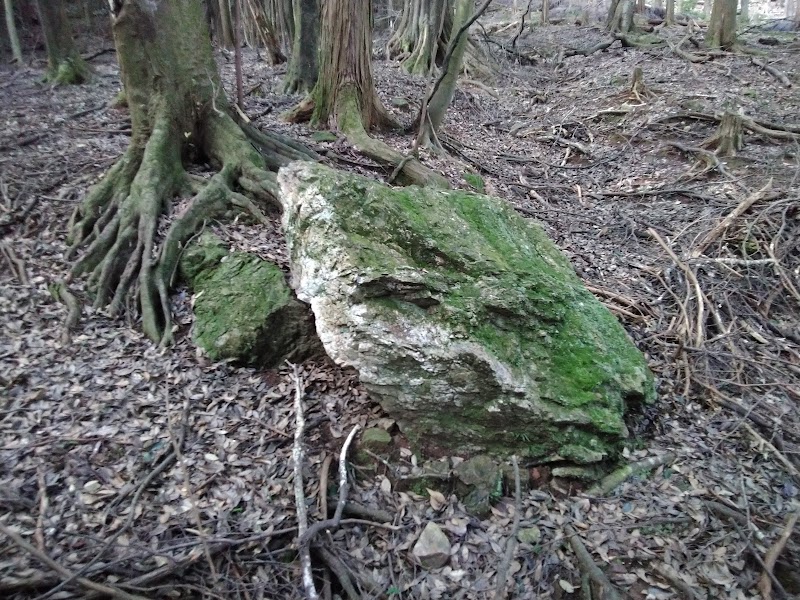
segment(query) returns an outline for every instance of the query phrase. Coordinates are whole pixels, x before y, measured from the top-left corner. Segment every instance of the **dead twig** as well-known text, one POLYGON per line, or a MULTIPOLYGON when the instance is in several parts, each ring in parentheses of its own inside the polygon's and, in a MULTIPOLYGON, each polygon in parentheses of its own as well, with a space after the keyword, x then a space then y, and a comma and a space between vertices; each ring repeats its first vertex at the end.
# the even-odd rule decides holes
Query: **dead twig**
POLYGON ((668 452, 662 455, 651 457, 647 459, 626 465, 614 471, 605 477, 586 492, 588 496, 605 496, 607 495, 629 478, 638 473, 652 470, 656 468, 673 462, 676 458, 675 453, 668 452))
POLYGON ((77 575, 51 558, 44 552, 29 543, 13 530, 0 523, 0 532, 7 536, 18 546, 55 571, 66 580, 73 580, 85 589, 94 591, 121 600, 148 600, 146 597, 130 594, 118 588, 103 584, 98 583, 77 575))
MULTIPOLYGON (((294 473, 294 487, 295 503, 298 526, 298 538, 302 537, 308 529, 308 520, 303 478, 304 446, 303 439, 305 424, 303 405, 303 386, 297 365, 292 365, 295 390, 294 408, 295 412, 295 430, 292 454, 294 473)), ((319 596, 314 584, 310 552, 307 544, 298 544, 302 571, 302 578, 307 600, 318 600, 319 596)))
POLYGON ((566 525, 565 531, 572 549, 575 554, 582 572, 599 588, 598 600, 622 600, 622 596, 605 574, 595 563, 586 547, 581 540, 575 528, 571 525, 566 525))
MULTIPOLYGON (((658 233, 652 227, 647 229, 648 234, 664 249, 679 269, 684 272, 689 282, 694 290, 695 299, 697 306, 697 311, 694 339, 694 343, 696 347, 701 347, 705 338, 704 328, 705 320, 705 307, 704 294, 697 278, 694 272, 685 262, 681 261, 658 233)), ((691 324, 687 321, 685 324, 687 335, 690 334, 691 324)))
POLYGON ((765 196, 772 185, 772 178, 770 178, 766 184, 759 190, 751 194, 745 198, 727 215, 713 228, 703 236, 703 237, 689 254, 691 258, 699 258, 711 244, 734 223, 734 221, 746 212, 757 202, 765 196))
POLYGON ((775 77, 783 86, 787 87, 791 87, 792 83, 786 75, 773 66, 766 63, 755 58, 751 58, 751 62, 755 65, 763 69, 775 77))
POLYGON ((315 523, 299 534, 298 543, 300 547, 307 547, 312 538, 323 530, 335 528, 341 524, 342 520, 342 516, 347 500, 348 489, 346 456, 350 445, 355 435, 359 428, 359 425, 355 425, 346 439, 341 451, 339 461, 339 496, 334 516, 332 519, 321 521, 315 523))
POLYGON ((742 423, 743 427, 751 434, 758 444, 772 451, 776 457, 786 468, 796 481, 800 482, 800 472, 786 456, 773 444, 767 440, 756 431, 747 423, 742 423))
POLYGON ((653 570, 681 593, 686 600, 700 600, 700 596, 681 578, 679 573, 671 566, 665 563, 656 561, 652 563, 653 570))
POLYGON ((758 583, 758 588, 762 595, 762 600, 771 600, 772 596, 772 588, 773 570, 780 555, 783 551, 800 517, 800 510, 796 510, 788 516, 785 526, 781 534, 774 544, 768 550, 764 558, 764 567, 765 571, 762 575, 758 583))
POLYGON ((507 540, 504 556, 498 568, 494 599, 497 600, 507 596, 507 573, 516 548, 518 534, 520 526, 522 508, 520 471, 517 457, 514 454, 511 458, 514 472, 515 490, 515 513, 511 531, 507 540))
POLYGON ((15 275, 22 285, 28 286, 30 282, 25 264, 23 260, 17 257, 12 247, 6 242, 0 242, 0 251, 6 259, 9 264, 11 271, 15 275))

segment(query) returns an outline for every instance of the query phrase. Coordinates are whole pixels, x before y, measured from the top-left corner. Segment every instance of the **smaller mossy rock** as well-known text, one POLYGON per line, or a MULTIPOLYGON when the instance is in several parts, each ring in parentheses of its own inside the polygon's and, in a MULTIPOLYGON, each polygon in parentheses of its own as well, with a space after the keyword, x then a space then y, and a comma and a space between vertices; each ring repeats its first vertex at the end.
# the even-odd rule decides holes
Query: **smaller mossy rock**
POLYGON ((195 292, 194 310, 195 318, 193 337, 196 344, 205 350, 212 360, 232 359, 243 363, 264 366, 275 366, 286 360, 298 361, 323 352, 314 328, 313 316, 307 305, 297 300, 285 280, 283 272, 275 265, 251 254, 240 252, 229 252, 218 238, 209 232, 205 232, 186 248, 180 263, 181 274, 195 292))
POLYGON ((456 479, 456 492, 469 513, 481 517, 487 515, 490 511, 492 499, 502 493, 502 472, 499 465, 489 457, 484 455, 477 455, 455 466, 454 472, 456 479))
POLYGON ((451 546, 449 541, 443 530, 435 523, 429 522, 423 530, 419 539, 412 549, 412 554, 420 566, 426 569, 435 569, 443 567, 449 561, 451 546))

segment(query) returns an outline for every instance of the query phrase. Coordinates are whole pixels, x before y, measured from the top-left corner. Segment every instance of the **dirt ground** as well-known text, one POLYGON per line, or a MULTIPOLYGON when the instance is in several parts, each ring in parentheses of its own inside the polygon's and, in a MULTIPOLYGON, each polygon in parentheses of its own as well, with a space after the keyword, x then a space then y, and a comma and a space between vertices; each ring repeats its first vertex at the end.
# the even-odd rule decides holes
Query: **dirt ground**
MULTIPOLYGON (((552 477, 547 466, 523 466, 532 483, 517 497, 511 484, 483 521, 467 514, 456 495, 419 495, 395 486, 399 476, 413 473, 418 465, 387 417, 359 386, 356 374, 326 362, 302 364, 299 371, 307 387, 305 492, 311 521, 325 519, 325 490, 334 486, 339 449, 352 426, 389 428, 398 442, 390 457, 355 470, 348 515, 362 518, 318 537, 317 561, 347 570, 361 598, 586 598, 587 579, 573 540, 577 538, 618 589, 629 598, 800 598, 800 408, 800 47, 794 34, 752 29, 743 36, 751 52, 707 54, 690 42, 703 36, 682 25, 656 33, 671 44, 648 49, 612 47, 586 56, 569 54, 609 39, 599 28, 568 23, 525 31, 513 45, 514 30, 495 26, 485 53, 497 74, 490 80, 462 79, 444 127, 450 157, 422 156, 423 162, 447 175, 453 186, 469 188, 464 173, 480 174, 487 190, 544 226, 590 289, 617 315, 648 358, 659 382, 659 401, 631 418, 632 439, 625 457, 633 462, 659 456, 665 463, 598 496, 581 495, 581 484, 552 477), (430 520, 443 527, 452 545, 448 566, 427 571, 414 563, 410 550, 430 520), (733 157, 716 154, 713 137, 724 110, 743 116, 742 145, 733 157), (631 91, 632 72, 641 67, 645 87, 631 91)), ((97 597, 82 577, 124 593, 153 598, 301 598, 303 594, 293 541, 296 537, 291 454, 295 420, 291 369, 262 370, 210 362, 190 344, 191 294, 180 287, 174 296, 178 343, 163 352, 144 339, 137 326, 94 311, 80 281, 69 286, 83 304, 80 323, 68 333, 56 285, 67 275, 66 232, 70 215, 87 190, 124 151, 131 131, 127 113, 110 105, 121 84, 113 50, 91 58, 96 77, 89 85, 53 89, 40 83, 44 56, 23 70, 0 70, 0 463, 0 525, 17 532, 30 547, 0 535, 0 597, 97 597)), ((383 180, 391 174, 354 151, 344 140, 315 143, 311 129, 279 120, 300 99, 280 94, 284 66, 270 67, 245 50, 246 113, 256 124, 301 138, 336 166, 383 180)), ((410 123, 429 84, 384 60, 381 43, 376 43, 375 75, 380 96, 400 121, 410 123)), ((239 221, 210 225, 233 246, 287 264, 280 230, 239 221)), ((410 150, 412 135, 376 134, 401 151, 410 150)), ((220 51, 219 62, 231 93, 233 58, 220 51)), ((97 39, 97 50, 110 47, 110 40, 97 39)))

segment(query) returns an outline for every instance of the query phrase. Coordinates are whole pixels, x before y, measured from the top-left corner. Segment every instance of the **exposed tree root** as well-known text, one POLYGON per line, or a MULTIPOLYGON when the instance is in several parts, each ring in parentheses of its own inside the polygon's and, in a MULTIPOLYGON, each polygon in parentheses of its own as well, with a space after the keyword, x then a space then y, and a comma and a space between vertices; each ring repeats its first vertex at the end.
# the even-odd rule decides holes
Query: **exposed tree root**
POLYGON ((315 158, 314 154, 278 136, 267 135, 248 125, 240 126, 226 112, 216 111, 203 121, 203 151, 221 170, 206 182, 189 177, 180 163, 181 140, 177 139, 167 117, 155 120, 156 125, 145 143, 134 142, 126 153, 89 194, 73 216, 71 253, 83 252, 72 268, 72 277, 88 273, 89 290, 95 294, 95 308, 106 307, 112 315, 120 313, 133 298, 137 301, 145 334, 164 345, 171 341, 171 327, 168 295, 183 245, 206 220, 219 217, 232 208, 239 207, 263 221, 264 214, 242 191, 261 204, 277 207, 275 174, 268 169, 276 169, 292 160, 315 158), (174 195, 193 193, 191 203, 172 223, 159 249, 156 237, 159 220, 174 195), (254 147, 254 143, 264 152, 263 156, 254 147))
MULTIPOLYGON (((441 187, 450 187, 445 177, 424 166, 421 162, 412 156, 403 154, 393 149, 385 143, 369 135, 363 124, 357 90, 346 84, 338 93, 333 117, 340 131, 359 152, 381 164, 386 165, 394 169, 392 180, 396 179, 402 184, 431 185, 441 187)), ((293 122, 299 122, 312 118, 316 108, 313 96, 309 96, 294 109, 287 117, 293 122)), ((393 125, 390 119, 382 125, 393 125)))

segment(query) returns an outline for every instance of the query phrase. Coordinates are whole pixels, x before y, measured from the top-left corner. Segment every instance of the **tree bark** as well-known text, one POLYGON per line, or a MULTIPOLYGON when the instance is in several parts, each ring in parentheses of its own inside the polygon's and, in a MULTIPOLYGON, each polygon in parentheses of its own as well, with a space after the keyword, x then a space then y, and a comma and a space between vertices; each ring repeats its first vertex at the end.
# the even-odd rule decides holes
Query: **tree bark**
POLYGON ((671 26, 675 24, 675 0, 667 0, 666 5, 666 12, 665 21, 666 25, 671 26))
POLYGON ((286 51, 291 48, 294 38, 294 26, 292 0, 266 0, 266 10, 267 18, 275 28, 276 35, 280 43, 282 49, 286 51))
POLYGON ((629 32, 633 27, 634 0, 612 0, 608 14, 606 26, 609 31, 617 33, 625 34, 629 32))
POLYGON ((234 120, 218 74, 200 0, 116 0, 112 24, 122 77, 130 109, 132 135, 129 149, 88 194, 73 216, 71 227, 71 254, 81 252, 72 269, 73 276, 89 273, 88 286, 95 295, 95 304, 114 314, 138 302, 144 331, 150 338, 166 343, 172 340, 168 293, 183 243, 208 219, 222 216, 234 203, 256 212, 251 200, 233 189, 244 190, 254 199, 277 206, 275 176, 268 169, 275 169, 293 159, 308 158, 314 155, 292 141, 265 134, 234 120), (159 218, 171 209, 172 200, 181 194, 192 198, 186 209, 172 221, 159 250, 156 237, 159 218), (197 155, 219 169, 209 180, 190 176, 184 168, 183 158, 197 155))
POLYGON ((447 42, 452 26, 452 19, 446 19, 451 10, 450 0, 406 0, 400 22, 388 45, 389 57, 401 57, 403 68, 410 73, 428 76, 436 65, 440 63, 447 49, 447 42))
POLYGON ((293 0, 294 32, 293 46, 284 83, 284 89, 286 93, 310 92, 316 83, 318 70, 319 36, 320 10, 319 0, 293 0))
MULTIPOLYGON (((441 150, 441 146, 438 142, 438 133, 444 118, 445 113, 452 100, 456 87, 458 75, 460 73, 464 55, 467 46, 468 38, 465 32, 458 40, 450 40, 451 45, 455 42, 449 61, 443 67, 446 71, 439 85, 428 102, 427 108, 420 124, 417 141, 419 146, 427 147, 441 150)), ((454 36, 471 15, 472 0, 457 0, 456 13, 452 30, 454 36)))
POLYGON ((20 66, 23 64, 23 58, 19 39, 15 23, 12 0, 4 0, 4 6, 7 30, 12 51, 13 60, 20 66))
POLYGON ((357 119, 366 130, 391 126, 392 121, 378 97, 374 87, 371 61, 372 41, 370 24, 371 0, 326 0, 322 12, 322 29, 320 37, 319 68, 318 79, 312 93, 314 108, 312 123, 317 124, 326 124, 330 121, 341 127, 342 123, 357 119))
POLYGON ((371 19, 371 0, 327 0, 323 3, 319 58, 319 71, 317 81, 310 95, 290 114, 290 120, 297 121, 309 119, 317 126, 331 125, 341 131, 353 145, 370 158, 394 167, 402 182, 448 186, 445 178, 423 166, 416 158, 402 155, 384 143, 371 137, 368 133, 370 129, 395 127, 394 123, 378 97, 374 87, 371 60, 372 39, 370 23, 371 19))
POLYGON ((48 57, 48 69, 45 76, 45 80, 58 85, 67 84, 78 84, 86 82, 90 77, 90 69, 86 63, 81 57, 74 43, 70 25, 65 8, 62 0, 37 0, 37 5, 48 57))
POLYGON ((740 0, 740 11, 741 17, 745 22, 749 20, 749 0, 740 0))
POLYGON ((285 62, 286 58, 282 51, 278 31, 268 15, 265 8, 264 3, 259 0, 246 0, 247 11, 250 16, 250 23, 254 33, 253 37, 260 38, 266 52, 267 60, 268 64, 275 65, 285 62))
POLYGON ((219 41, 225 48, 232 48, 234 45, 234 39, 230 7, 228 0, 218 0, 218 11, 221 37, 219 41))
POLYGON ((736 41, 736 20, 737 0, 714 0, 711 16, 706 34, 705 40, 707 45, 712 48, 718 48, 729 49, 733 47, 736 41))

